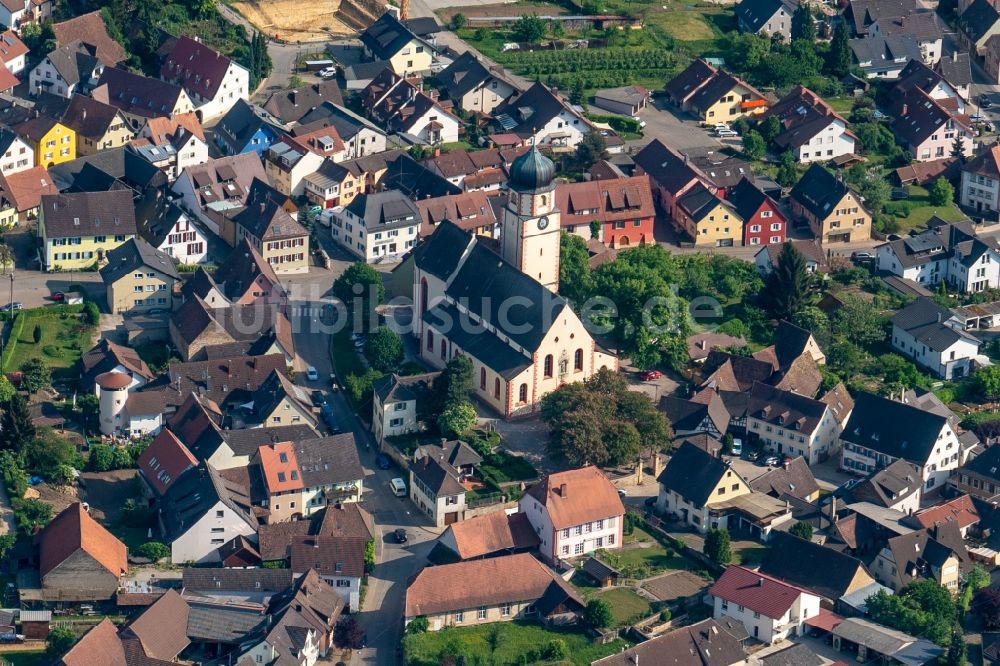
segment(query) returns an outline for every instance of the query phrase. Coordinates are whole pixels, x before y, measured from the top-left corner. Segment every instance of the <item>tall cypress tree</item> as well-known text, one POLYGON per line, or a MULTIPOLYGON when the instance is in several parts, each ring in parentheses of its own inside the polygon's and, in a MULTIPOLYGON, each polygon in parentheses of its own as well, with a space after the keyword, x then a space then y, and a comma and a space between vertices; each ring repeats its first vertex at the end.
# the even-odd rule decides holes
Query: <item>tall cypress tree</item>
POLYGON ((769 277, 767 288, 768 306, 773 317, 780 319, 788 319, 804 306, 808 288, 808 274, 804 258, 797 248, 790 242, 786 242, 782 247, 777 265, 769 277))
POLYGON ((4 407, 2 417, 0 417, 0 450, 9 450, 20 451, 24 444, 35 437, 36 431, 25 398, 19 394, 15 394, 4 407))
POLYGON ((849 73, 852 63, 852 57, 845 23, 841 21, 835 30, 827 57, 827 68, 830 75, 838 79, 844 77, 849 73))
POLYGON ((795 11, 792 18, 791 27, 791 39, 796 40, 800 39, 814 42, 816 38, 816 30, 812 14, 809 8, 803 2, 795 11))

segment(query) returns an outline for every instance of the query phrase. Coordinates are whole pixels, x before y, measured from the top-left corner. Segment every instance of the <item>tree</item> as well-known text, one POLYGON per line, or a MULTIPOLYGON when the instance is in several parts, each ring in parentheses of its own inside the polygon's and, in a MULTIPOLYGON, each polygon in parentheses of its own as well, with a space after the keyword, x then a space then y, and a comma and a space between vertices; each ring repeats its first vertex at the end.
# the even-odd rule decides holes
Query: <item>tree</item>
POLYGON ((570 103, 576 105, 585 106, 587 101, 586 92, 583 84, 583 80, 579 78, 575 78, 570 93, 570 103))
POLYGON ((42 337, 42 330, 40 325, 36 325, 33 330, 32 338, 35 345, 40 344, 42 337))
POLYGON ((458 355, 448 361, 444 369, 435 379, 432 384, 431 399, 427 401, 427 413, 435 418, 450 405, 469 402, 470 396, 474 390, 473 377, 473 368, 471 360, 464 355, 458 355))
POLYGON ((53 517, 53 506, 39 499, 31 498, 32 499, 20 500, 19 506, 15 504, 15 517, 19 528, 25 536, 30 536, 34 535, 36 531, 49 523, 53 517))
POLYGON ((766 143, 763 137, 758 131, 751 129, 744 134, 743 139, 743 153, 750 161, 757 161, 762 159, 766 151, 766 143))
POLYGON ((36 430, 31 417, 26 400, 20 394, 15 394, 4 407, 2 417, 0 421, 0 449, 16 451, 20 451, 26 442, 35 437, 36 430))
POLYGON ((546 30, 545 22, 540 17, 529 15, 523 15, 513 24, 511 35, 515 41, 525 43, 537 43, 544 37, 546 30))
POLYGON ((986 629, 995 629, 1000 628, 1000 588, 992 587, 987 587, 976 593, 972 604, 972 610, 978 617, 986 629))
POLYGON ((865 172, 865 175, 856 182, 858 192, 865 200, 865 205, 871 213, 876 214, 880 212, 891 195, 891 187, 887 181, 876 171, 865 172))
POLYGON ((929 189, 929 202, 935 206, 945 206, 951 204, 954 199, 955 190, 951 183, 943 177, 936 179, 929 189))
POLYGON ((371 366, 381 372, 389 372, 397 368, 404 358, 403 341, 397 333, 385 325, 381 325, 368 335, 365 345, 365 354, 371 366))
POLYGON ((455 438, 460 437, 469 431, 476 425, 477 417, 475 409, 470 402, 457 402, 447 406, 438 418, 437 424, 442 434, 446 436, 455 438))
POLYGON ((789 534, 791 534, 805 540, 811 540, 813 533, 813 529, 811 525, 803 521, 797 521, 789 530, 789 534))
POLYGON ((856 344, 865 345, 874 343, 884 339, 887 319, 872 303, 853 296, 844 296, 843 301, 844 305, 836 311, 833 317, 833 329, 836 334, 847 337, 856 344))
POLYGON ((804 4, 800 4, 792 16, 791 29, 791 40, 804 40, 811 44, 816 40, 816 30, 814 20, 810 9, 804 4))
POLYGON ((156 562, 170 556, 171 552, 170 547, 159 541, 149 541, 140 545, 136 550, 137 555, 148 559, 154 562, 156 562))
POLYGON ((991 402, 996 403, 1000 396, 1000 366, 986 366, 979 369, 975 372, 974 378, 979 391, 985 397, 991 402))
POLYGON ((722 565, 726 565, 730 563, 732 559, 730 535, 726 529, 715 528, 711 528, 706 535, 704 549, 704 554, 715 563, 722 565))
POLYGON ((965 154, 965 146, 962 140, 962 132, 956 132, 952 145, 950 153, 950 157, 957 158, 960 162, 964 162, 965 154))
POLYGON ((602 599, 592 599, 588 601, 585 609, 584 618, 588 624, 597 629, 601 629, 609 627, 613 621, 613 614, 612 609, 609 603, 602 599))
POLYGON ((349 266, 345 272, 333 282, 332 289, 334 296, 347 306, 348 318, 352 321, 355 331, 368 331, 377 324, 377 318, 375 314, 375 307, 385 298, 385 290, 381 275, 374 268, 363 262, 357 262, 349 266))
POLYGON ((779 166, 776 175, 776 180, 783 188, 792 187, 798 180, 799 176, 795 166, 795 160, 794 155, 790 150, 783 152, 779 159, 779 166))
POLYGON ((850 71, 852 63, 852 57, 846 25, 846 22, 840 21, 836 28, 826 58, 826 69, 830 76, 839 79, 847 75, 850 71))
POLYGON ((96 444, 91 447, 88 459, 88 468, 93 471, 100 472, 104 472, 114 469, 114 453, 111 446, 101 444, 96 444))
POLYGON ((758 131, 766 143, 770 145, 781 132, 781 124, 777 117, 777 116, 770 116, 758 126, 758 131))
POLYGON ((603 136, 596 130, 590 130, 583 135, 581 142, 577 146, 575 155, 577 164, 581 170, 586 170, 599 160, 606 158, 608 154, 606 142, 603 136))
POLYGON ((6 561, 10 552, 16 544, 17 540, 16 534, 12 533, 6 533, 0 536, 0 561, 6 561))
POLYGON ((46 638, 46 655, 53 659, 64 656, 77 641, 76 635, 70 627, 66 626, 57 626, 51 630, 46 638))
POLYGON ((916 636, 928 639, 942 646, 948 646, 951 640, 951 631, 956 615, 956 606, 949 590, 932 580, 922 579, 907 584, 895 596, 881 591, 870 597, 866 603, 871 619, 876 622, 916 636))
POLYGON ((966 666, 967 662, 967 646, 962 635, 961 630, 956 628, 952 635, 952 639, 947 654, 946 666, 966 666))
POLYGON ((51 481, 66 481, 66 472, 64 468, 71 468, 76 456, 75 448, 68 440, 57 433, 52 428, 44 427, 38 429, 34 437, 26 442, 22 449, 27 470, 44 478, 51 481))
POLYGON ((99 324, 100 320, 100 311, 98 306, 94 301, 88 300, 84 305, 82 313, 82 320, 87 324, 91 326, 95 326, 99 324))
POLYGON ((989 587, 991 583, 991 579, 990 574, 979 564, 975 564, 966 576, 966 583, 975 591, 989 587))
POLYGON ((12 265, 14 261, 14 255, 10 246, 5 243, 0 244, 0 270, 4 274, 6 274, 7 265, 12 265))
POLYGON ((12 399, 16 392, 15 388, 6 375, 0 375, 0 405, 7 403, 12 399))
POLYGON ((51 385, 51 370, 38 358, 31 358, 21 366, 22 376, 21 387, 30 393, 34 393, 51 385))
POLYGON ((451 18, 450 25, 451 29, 456 31, 460 30, 466 26, 468 22, 467 18, 464 14, 460 13, 453 14, 451 18))
POLYGON ((604 443, 610 459, 621 461, 635 460, 640 452, 641 438, 636 426, 628 422, 620 421, 609 425, 604 431, 604 443))
POLYGON ((364 645, 366 636, 364 630, 358 622, 356 618, 352 616, 340 618, 335 628, 335 643, 342 648, 361 649, 364 645))
POLYGON ((418 634, 427 632, 429 628, 429 622, 426 616, 421 615, 414 618, 406 625, 405 632, 408 635, 418 634))
POLYGON ((804 258, 800 251, 790 242, 783 244, 776 268, 769 275, 768 290, 769 309, 773 317, 780 319, 788 319, 800 310, 804 305, 807 294, 809 280, 804 258))
POLYGON ((578 310, 590 296, 592 292, 593 281, 589 265, 589 254, 585 240, 577 235, 563 232, 560 239, 559 288, 559 293, 570 301, 578 310))

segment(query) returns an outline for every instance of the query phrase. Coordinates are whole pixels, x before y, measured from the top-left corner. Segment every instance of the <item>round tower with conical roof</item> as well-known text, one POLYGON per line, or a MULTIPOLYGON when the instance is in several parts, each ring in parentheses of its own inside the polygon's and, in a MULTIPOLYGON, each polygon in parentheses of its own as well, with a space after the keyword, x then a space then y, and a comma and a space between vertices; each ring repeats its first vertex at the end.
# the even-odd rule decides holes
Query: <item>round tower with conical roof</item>
POLYGON ((114 435, 121 427, 121 421, 122 415, 128 395, 128 389, 131 384, 131 379, 127 374, 117 371, 110 371, 98 375, 95 379, 96 384, 100 387, 99 410, 100 431, 104 435, 114 435))
POLYGON ((503 259, 553 292, 558 291, 560 238, 560 215, 555 202, 555 165, 534 146, 529 151, 514 160, 510 169, 508 202, 502 213, 500 246, 503 259))

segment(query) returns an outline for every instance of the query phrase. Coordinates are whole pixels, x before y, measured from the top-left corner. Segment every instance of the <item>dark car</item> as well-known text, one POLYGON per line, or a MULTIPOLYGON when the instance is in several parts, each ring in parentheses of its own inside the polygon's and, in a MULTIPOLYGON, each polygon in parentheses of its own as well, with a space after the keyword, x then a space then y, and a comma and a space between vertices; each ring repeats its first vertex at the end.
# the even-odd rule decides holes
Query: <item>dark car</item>
POLYGON ((326 403, 325 398, 321 390, 313 390, 311 394, 312 401, 315 406, 320 407, 326 403))
POLYGON ((394 532, 395 539, 398 544, 406 543, 408 539, 406 531, 404 528, 397 528, 394 532))
POLYGON ((385 470, 389 469, 391 466, 391 462, 388 456, 382 453, 379 453, 376 458, 376 465, 378 469, 385 470))

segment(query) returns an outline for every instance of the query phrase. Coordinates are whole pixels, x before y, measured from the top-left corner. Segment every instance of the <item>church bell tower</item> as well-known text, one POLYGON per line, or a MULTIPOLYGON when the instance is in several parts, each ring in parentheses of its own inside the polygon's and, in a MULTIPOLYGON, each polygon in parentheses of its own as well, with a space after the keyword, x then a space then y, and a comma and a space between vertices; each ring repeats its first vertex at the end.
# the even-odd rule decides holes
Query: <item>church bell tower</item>
POLYGON ((533 147, 528 152, 513 161, 510 172, 508 202, 502 213, 500 246, 502 259, 540 283, 554 293, 558 292, 560 252, 560 214, 555 204, 554 163, 533 147))

